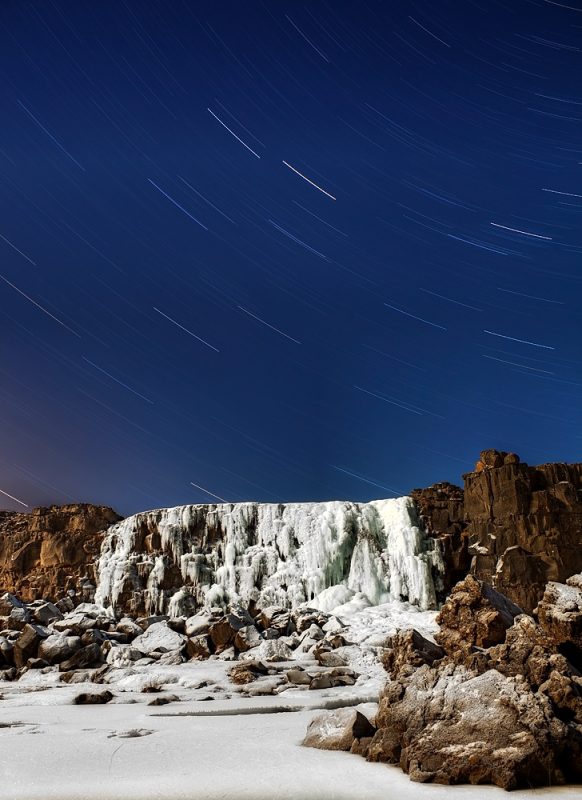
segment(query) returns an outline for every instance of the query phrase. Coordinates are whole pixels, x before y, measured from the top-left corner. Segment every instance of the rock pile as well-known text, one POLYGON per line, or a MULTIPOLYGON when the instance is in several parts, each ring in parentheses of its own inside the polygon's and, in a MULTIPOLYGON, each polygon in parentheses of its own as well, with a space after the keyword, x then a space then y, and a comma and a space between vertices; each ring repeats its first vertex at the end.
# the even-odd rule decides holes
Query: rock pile
POLYGON ((108 673, 115 669, 154 664, 163 665, 178 665, 190 660, 217 659, 238 662, 230 677, 234 683, 245 684, 254 682, 258 675, 278 675, 271 688, 294 685, 314 689, 353 685, 357 677, 341 653, 347 645, 343 623, 331 615, 314 609, 253 608, 233 608, 227 612, 219 607, 202 610, 190 617, 151 616, 134 619, 130 617, 115 617, 112 612, 90 603, 78 602, 79 596, 69 595, 55 603, 39 600, 24 603, 12 594, 6 593, 0 597, 0 680, 17 680, 28 671, 59 672, 62 682, 91 681, 97 683, 106 682, 108 673), (299 657, 312 665, 306 669, 299 665, 292 669, 286 663, 299 657), (271 668, 270 664, 283 664, 282 668, 271 668))
POLYGON ((363 750, 369 760, 398 764, 417 782, 492 784, 508 789, 582 781, 582 575, 576 575, 563 584, 549 583, 534 616, 529 616, 494 589, 471 576, 457 585, 444 605, 438 617, 441 627, 434 644, 415 631, 400 632, 391 639, 384 661, 391 678, 382 695, 375 723, 377 730, 363 750))

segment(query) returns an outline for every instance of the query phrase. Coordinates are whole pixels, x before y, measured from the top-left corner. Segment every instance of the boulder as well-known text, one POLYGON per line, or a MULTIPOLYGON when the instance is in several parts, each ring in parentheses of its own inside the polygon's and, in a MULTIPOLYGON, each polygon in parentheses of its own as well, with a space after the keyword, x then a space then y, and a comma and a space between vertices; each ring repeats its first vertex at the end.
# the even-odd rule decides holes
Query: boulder
POLYGON ((577 575, 568 579, 565 584, 554 582, 549 582, 535 612, 543 629, 557 646, 568 644, 571 649, 577 649, 582 656, 582 589, 578 585, 581 581, 582 575, 577 575))
POLYGON ((271 629, 276 632, 280 636, 285 636, 293 632, 294 627, 291 616, 290 610, 275 606, 271 606, 261 610, 259 617, 260 625, 265 629, 271 629))
POLYGON ((100 647, 96 642, 80 649, 72 656, 59 664, 59 671, 64 672, 86 668, 94 665, 102 661, 102 655, 100 647))
POLYGON ((376 729, 371 723, 366 716, 354 708, 341 708, 330 711, 326 711, 316 716, 309 725, 302 746, 312 747, 325 750, 350 751, 356 741, 374 736, 376 729))
POLYGON ((170 628, 165 620, 150 624, 145 631, 132 642, 132 646, 145 655, 149 655, 155 651, 163 653, 178 650, 182 648, 186 641, 186 637, 182 634, 180 634, 170 628))
POLYGON ((288 646, 279 639, 274 640, 263 640, 261 644, 252 650, 253 657, 268 662, 286 661, 292 659, 292 652, 288 646))
POLYGON ((82 646, 80 637, 62 634, 51 634, 40 642, 38 650, 38 656, 44 659, 50 664, 58 664, 72 657, 82 646))
POLYGON ((429 640, 413 629, 399 631, 387 641, 387 648, 381 661, 393 680, 399 677, 403 673, 408 674, 413 670, 424 664, 432 666, 434 662, 439 660, 445 656, 445 651, 441 646, 429 640))
POLYGON ((142 634, 143 630, 135 621, 129 617, 124 617, 116 624, 115 628, 116 632, 120 633, 128 637, 129 642, 142 634))
POLYGON ((81 693, 75 697, 73 702, 77 705, 98 704, 105 704, 110 702, 114 696, 112 692, 107 690, 99 692, 81 693))
POLYGON ((239 628, 237 631, 234 638, 234 646, 237 651, 244 652, 260 645, 263 640, 254 624, 252 624, 239 628))
POLYGON ((407 677, 388 684, 381 699, 377 719, 378 729, 368 749, 368 760, 399 764, 416 781, 450 784, 465 783, 492 783, 505 789, 561 784, 582 779, 582 736, 579 730, 554 716, 549 698, 542 694, 533 692, 521 678, 509 678, 492 669, 477 675, 464 667, 450 664, 439 670, 424 665, 407 677))
POLYGON ((212 653, 212 645, 211 641, 207 635, 202 634, 188 638, 186 642, 186 653, 189 658, 195 660, 203 660, 209 658, 212 653))
POLYGON ((237 631, 232 626, 228 616, 224 616, 209 626, 208 632, 213 644, 215 651, 219 653, 220 651, 225 649, 230 646, 233 642, 237 631))
POLYGON ((504 641, 507 629, 513 624, 514 618, 523 612, 519 607, 488 585, 470 575, 456 585, 442 607, 437 620, 442 629, 434 638, 450 656, 465 655, 476 647, 486 648, 504 641))
POLYGON ((18 638, 14 643, 13 650, 14 663, 17 668, 25 666, 28 659, 36 657, 40 643, 49 636, 49 631, 42 626, 30 624, 26 624, 18 638))
POLYGON ((63 614, 55 604, 48 602, 43 602, 34 606, 30 605, 29 608, 31 610, 34 621, 45 626, 56 620, 59 620, 63 618, 63 614))
POLYGON ((212 622, 212 617, 207 613, 201 612, 186 619, 185 626, 185 635, 189 637, 195 637, 199 635, 207 633, 212 622))
POLYGON ((249 660, 237 663, 228 673, 230 681, 241 686, 252 682, 260 677, 270 674, 268 669, 262 662, 255 660, 249 660))

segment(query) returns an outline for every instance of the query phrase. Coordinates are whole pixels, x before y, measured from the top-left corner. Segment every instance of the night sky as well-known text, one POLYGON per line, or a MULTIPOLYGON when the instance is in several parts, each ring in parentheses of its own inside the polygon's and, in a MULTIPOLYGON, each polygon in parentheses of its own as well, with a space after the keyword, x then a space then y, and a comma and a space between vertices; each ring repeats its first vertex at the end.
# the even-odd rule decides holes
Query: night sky
POLYGON ((1 0, 0 5, 0 333, 1 505, 10 508, 76 501, 110 504, 123 514, 152 507, 223 500, 285 501, 390 497, 439 480, 459 481, 486 446, 515 451, 530 463, 580 460, 582 449, 582 136, 582 4, 538 1, 421 2, 248 2, 1 0))

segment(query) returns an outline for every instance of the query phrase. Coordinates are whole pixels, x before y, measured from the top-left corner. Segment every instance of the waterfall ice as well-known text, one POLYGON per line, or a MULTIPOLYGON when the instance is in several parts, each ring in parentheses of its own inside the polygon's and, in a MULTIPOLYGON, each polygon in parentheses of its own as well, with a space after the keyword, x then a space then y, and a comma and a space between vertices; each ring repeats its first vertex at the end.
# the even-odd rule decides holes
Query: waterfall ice
POLYGON ((260 605, 293 606, 313 602, 329 587, 337 587, 343 603, 356 593, 364 594, 373 605, 392 600, 406 600, 422 609, 434 608, 443 564, 438 544, 419 528, 415 505, 410 497, 362 503, 342 502, 271 504, 248 503, 182 506, 139 513, 112 526, 106 533, 97 567, 97 603, 125 610, 146 613, 179 613, 180 608, 226 603, 255 601, 260 605))

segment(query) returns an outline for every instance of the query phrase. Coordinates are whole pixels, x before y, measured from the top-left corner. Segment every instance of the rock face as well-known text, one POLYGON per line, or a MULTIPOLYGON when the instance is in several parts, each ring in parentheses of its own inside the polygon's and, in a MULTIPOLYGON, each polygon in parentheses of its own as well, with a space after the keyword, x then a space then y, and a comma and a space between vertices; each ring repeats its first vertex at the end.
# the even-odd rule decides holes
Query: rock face
POLYGON ((446 483, 412 491, 412 495, 419 508, 421 520, 429 535, 440 541, 445 563, 444 585, 446 592, 469 572, 482 579, 528 612, 533 611, 549 580, 562 582, 582 569, 582 464, 548 464, 532 467, 521 461, 516 454, 486 449, 481 455, 474 472, 464 475, 464 490, 446 483))
POLYGON ((506 789, 543 785, 555 785, 579 779, 582 774, 580 758, 582 737, 554 715, 548 698, 530 691, 526 684, 518 678, 508 678, 493 670, 477 675, 463 667, 449 665, 439 670, 424 665, 409 677, 387 685, 376 720, 379 730, 374 736, 368 750, 369 760, 399 764, 415 781, 451 784, 468 783, 476 784, 491 783, 506 789))
POLYGON ((430 536, 436 538, 441 546, 445 568, 443 587, 445 596, 457 582, 463 579, 469 570, 471 562, 468 546, 468 537, 465 533, 466 526, 463 489, 451 483, 443 482, 424 489, 414 489, 410 495, 418 506, 421 522, 430 536))
MULTIPOLYGON (((318 597, 324 590, 338 588, 333 597, 333 606, 349 601, 356 593, 363 593, 372 604, 404 599, 425 609, 435 607, 442 584, 443 565, 439 544, 420 529, 415 503, 409 497, 360 504, 348 502, 274 504, 245 503, 214 505, 191 505, 136 514, 111 527, 105 536, 98 564, 96 602, 135 614, 192 614, 194 608, 253 602, 268 612, 268 606, 295 608, 306 601, 317 608, 318 597)), ((284 614, 272 626, 281 633, 289 623, 284 614)))
POLYGON ((476 472, 465 475, 464 507, 470 551, 474 556, 471 570, 475 576, 489 583, 527 611, 533 611, 548 581, 563 581, 573 574, 582 571, 582 464, 549 464, 533 467, 519 461, 518 456, 489 450, 482 453, 476 472))
POLYGON ((488 585, 470 575, 463 581, 458 583, 443 605, 436 620, 441 626, 441 630, 436 639, 449 655, 456 656, 460 653, 467 655, 476 647, 485 648, 504 642, 507 629, 511 627, 516 616, 523 613, 522 609, 488 585))
POLYGON ((413 631, 398 632, 390 641, 384 661, 392 679, 383 692, 376 720, 378 730, 365 750, 369 760, 400 764, 414 781, 446 783, 493 783, 506 789, 577 782, 582 779, 582 637, 582 575, 573 576, 567 584, 549 583, 537 610, 537 619, 528 615, 490 587, 470 576, 455 587, 439 615, 440 631, 436 636, 440 648, 413 631))
POLYGON ((87 576, 86 586, 95 585, 94 562, 99 553, 105 529, 122 518, 111 509, 87 504, 35 508, 31 513, 0 512, 0 586, 2 590, 11 592, 28 601, 40 597, 55 599, 70 589, 81 589, 80 582, 87 576))

